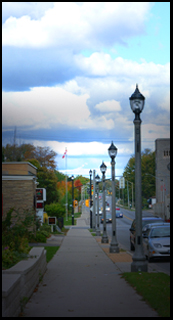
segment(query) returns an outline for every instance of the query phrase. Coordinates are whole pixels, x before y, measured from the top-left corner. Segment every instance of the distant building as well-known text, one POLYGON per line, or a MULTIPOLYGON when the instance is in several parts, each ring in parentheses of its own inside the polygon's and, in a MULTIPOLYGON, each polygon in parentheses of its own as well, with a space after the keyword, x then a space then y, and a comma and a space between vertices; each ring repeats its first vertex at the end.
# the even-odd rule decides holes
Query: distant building
POLYGON ((2 219, 4 220, 8 211, 13 208, 19 211, 22 216, 25 210, 33 210, 33 213, 36 214, 36 182, 37 168, 29 162, 2 162, 2 219))
POLYGON ((155 142, 155 161, 156 169, 155 167, 156 187, 156 203, 154 206, 155 213, 165 218, 170 218, 170 139, 164 138, 166 139, 156 139, 155 142))

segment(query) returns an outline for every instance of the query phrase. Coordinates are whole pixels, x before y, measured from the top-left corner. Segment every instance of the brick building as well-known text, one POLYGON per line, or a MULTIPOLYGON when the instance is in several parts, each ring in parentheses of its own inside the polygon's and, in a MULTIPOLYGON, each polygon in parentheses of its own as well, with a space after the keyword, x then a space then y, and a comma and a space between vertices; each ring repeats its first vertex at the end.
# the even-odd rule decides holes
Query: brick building
POLYGON ((29 162, 3 162, 2 165, 2 219, 5 219, 7 212, 12 208, 16 209, 22 214, 27 210, 33 210, 33 215, 36 211, 36 182, 37 168, 29 162))

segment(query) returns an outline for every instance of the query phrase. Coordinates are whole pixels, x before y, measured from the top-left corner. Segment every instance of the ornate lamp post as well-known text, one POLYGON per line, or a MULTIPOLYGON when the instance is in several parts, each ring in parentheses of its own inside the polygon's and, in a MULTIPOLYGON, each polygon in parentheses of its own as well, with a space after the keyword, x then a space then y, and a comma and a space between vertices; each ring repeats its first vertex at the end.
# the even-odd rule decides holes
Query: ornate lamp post
POLYGON ((95 177, 96 183, 96 187, 97 201, 97 218, 96 227, 97 225, 96 232, 96 236, 100 236, 99 221, 99 188, 98 184, 99 184, 100 177, 98 175, 95 177))
POLYGON ((94 169, 93 172, 93 203, 92 218, 92 227, 93 231, 96 231, 96 217, 95 212, 96 208, 95 193, 96 189, 95 191, 95 175, 96 171, 94 169))
POLYGON ((103 225, 103 233, 101 242, 104 243, 108 243, 109 241, 106 230, 106 219, 105 204, 105 174, 107 167, 104 163, 103 161, 102 164, 100 167, 100 169, 102 173, 103 189, 103 220, 104 218, 103 225))
POLYGON ((117 154, 117 149, 113 143, 113 141, 111 145, 108 149, 109 156, 111 157, 112 161, 111 160, 112 172, 112 240, 110 244, 110 250, 109 248, 110 253, 117 253, 119 252, 118 241, 117 243, 116 232, 116 211, 115 194, 115 160, 114 160, 117 154))
POLYGON ((136 272, 140 271, 147 272, 148 270, 148 265, 145 256, 143 252, 142 237, 142 199, 141 176, 141 136, 140 129, 141 123, 140 114, 144 108, 145 98, 140 92, 136 84, 136 89, 129 99, 131 108, 135 115, 134 123, 135 137, 135 210, 136 228, 135 247, 135 251, 133 257, 132 256, 133 261, 131 265, 131 272, 136 272))
POLYGON ((92 170, 89 171, 90 179, 90 228, 92 228, 92 213, 91 209, 92 203, 91 190, 91 182, 92 170))
POLYGON ((74 225, 74 178, 73 174, 71 178, 72 182, 72 225, 74 225))

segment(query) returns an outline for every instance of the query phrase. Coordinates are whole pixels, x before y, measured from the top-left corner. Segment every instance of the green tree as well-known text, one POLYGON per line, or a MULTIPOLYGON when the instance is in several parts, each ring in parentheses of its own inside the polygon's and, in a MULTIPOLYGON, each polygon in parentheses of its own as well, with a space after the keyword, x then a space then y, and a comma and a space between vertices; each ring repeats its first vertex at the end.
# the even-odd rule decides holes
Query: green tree
MULTIPOLYGON (((145 149, 141 154, 141 165, 142 185, 142 197, 143 205, 145 205, 147 199, 153 196, 155 196, 155 178, 152 176, 155 176, 155 152, 151 152, 151 150, 149 149, 145 149)), ((124 177, 126 182, 129 181, 128 185, 129 195, 129 200, 132 204, 132 182, 133 184, 133 190, 135 191, 135 156, 132 156, 129 160, 123 174, 124 177)), ((124 192, 124 198, 126 205, 128 201, 127 189, 127 183, 124 192)), ((133 194, 134 200, 135 202, 135 193, 134 191, 133 194)))
POLYGON ((57 182, 57 178, 54 172, 55 171, 49 170, 45 167, 40 167, 37 171, 37 176, 40 188, 46 188, 46 204, 49 204, 54 202, 58 202, 58 197, 57 182))
POLYGON ((59 203, 52 203, 48 205, 45 205, 45 210, 48 215, 48 216, 52 217, 50 216, 56 216, 57 218, 62 217, 64 217, 65 213, 65 207, 64 207, 59 203))
MULTIPOLYGON (((57 178, 58 182, 65 181, 65 177, 67 176, 57 170, 54 170, 55 174, 57 178)), ((67 177, 67 179, 68 179, 68 178, 67 177)))
POLYGON ((89 181, 90 183, 90 179, 82 176, 83 175, 79 175, 74 179, 76 180, 80 180, 81 184, 84 185, 88 183, 89 181))
POLYGON ((41 167, 45 167, 48 169, 54 170, 56 167, 55 158, 57 154, 57 153, 52 150, 48 147, 41 147, 39 146, 35 147, 34 145, 30 144, 23 144, 19 146, 17 144, 13 144, 13 145, 8 144, 4 147, 2 147, 2 153, 4 161, 28 161, 32 159, 36 159, 39 163, 41 167))

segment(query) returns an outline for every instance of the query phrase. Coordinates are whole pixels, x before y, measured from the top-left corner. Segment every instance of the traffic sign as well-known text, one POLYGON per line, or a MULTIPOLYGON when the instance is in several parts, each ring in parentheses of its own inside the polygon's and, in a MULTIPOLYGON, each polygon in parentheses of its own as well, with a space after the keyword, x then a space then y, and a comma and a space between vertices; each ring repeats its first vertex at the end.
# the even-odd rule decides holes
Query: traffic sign
POLYGON ((120 189, 124 189, 125 187, 125 178, 123 177, 121 177, 119 181, 119 187, 120 189))

